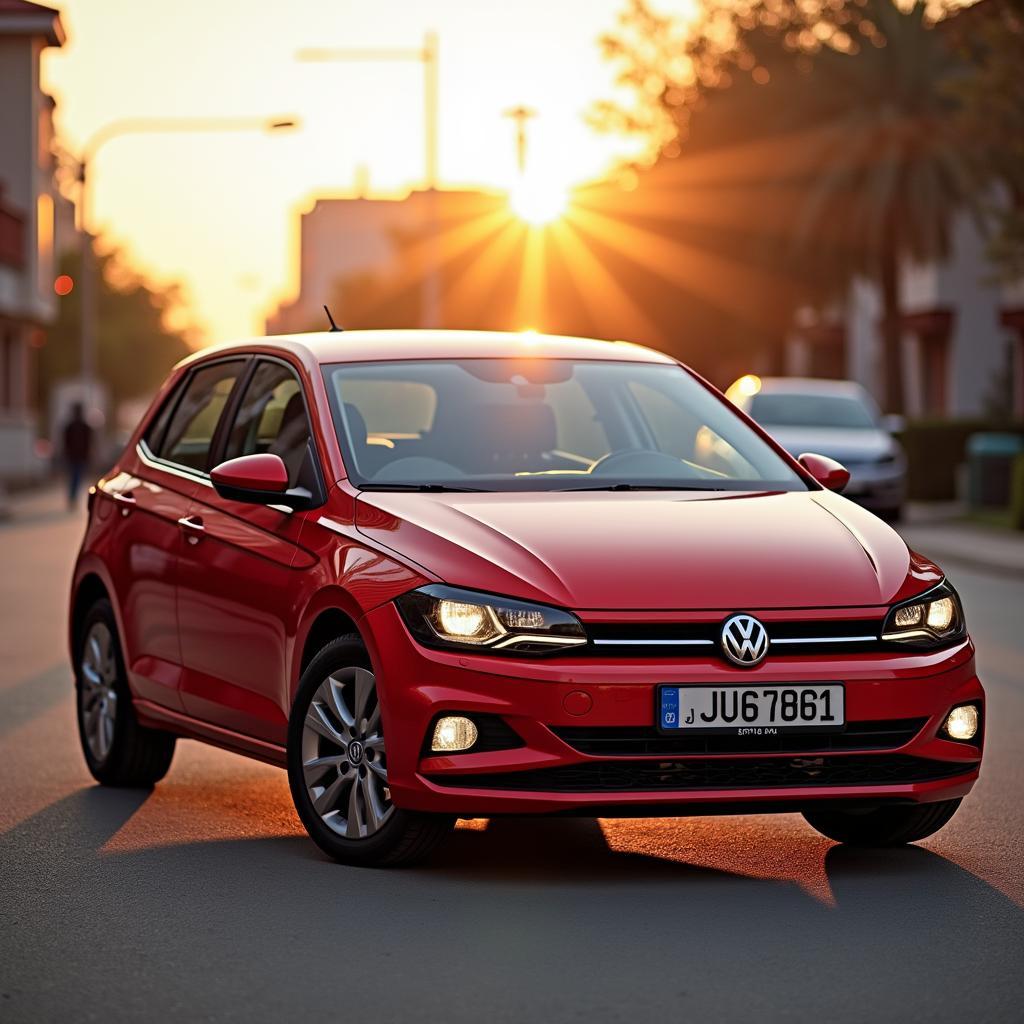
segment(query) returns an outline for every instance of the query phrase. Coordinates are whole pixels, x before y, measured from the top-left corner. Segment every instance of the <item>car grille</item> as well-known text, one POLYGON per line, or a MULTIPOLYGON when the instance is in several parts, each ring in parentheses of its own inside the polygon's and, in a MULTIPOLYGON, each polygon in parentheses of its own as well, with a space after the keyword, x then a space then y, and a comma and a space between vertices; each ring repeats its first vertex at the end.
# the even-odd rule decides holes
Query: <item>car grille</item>
POLYGON ((516 772, 463 775, 428 775, 429 780, 441 786, 474 789, 577 793, 678 791, 815 786, 876 786, 937 780, 970 773, 977 767, 976 763, 938 761, 901 755, 850 755, 842 757, 718 759, 691 761, 635 761, 597 762, 516 772))
POLYGON ((840 733, 785 733, 772 736, 700 735, 662 735, 653 727, 548 727, 561 739, 580 753, 598 756, 686 755, 771 752, 792 753, 896 749, 911 741, 926 723, 927 717, 853 722, 847 723, 845 731, 840 733))
MULTIPOLYGON (((710 622, 677 622, 643 623, 590 622, 585 624, 590 642, 586 648, 576 649, 573 653, 601 657, 612 656, 678 658, 716 656, 720 654, 719 641, 723 620, 710 622)), ((865 653, 892 649, 880 639, 882 623, 880 619, 822 620, 768 621, 763 623, 769 635, 769 651, 775 655, 838 653, 865 653)))

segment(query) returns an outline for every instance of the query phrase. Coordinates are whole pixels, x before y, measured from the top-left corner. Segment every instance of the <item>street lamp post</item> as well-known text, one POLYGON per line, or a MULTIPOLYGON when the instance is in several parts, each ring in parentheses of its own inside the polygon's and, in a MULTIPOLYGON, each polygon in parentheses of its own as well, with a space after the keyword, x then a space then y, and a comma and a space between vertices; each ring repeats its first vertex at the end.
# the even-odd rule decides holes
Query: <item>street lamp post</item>
POLYGON ((427 31, 421 48, 303 48, 296 53, 297 60, 308 62, 419 62, 423 65, 424 139, 424 182, 427 196, 428 240, 432 266, 424 280, 424 326, 435 327, 440 326, 440 272, 437 229, 438 143, 439 125, 439 47, 437 33, 427 31))
POLYGON ((97 277, 91 235, 91 169, 98 151, 110 141, 128 135, 187 133, 221 133, 263 131, 271 132, 297 127, 298 119, 292 116, 270 117, 171 117, 125 118, 108 123, 96 131, 85 144, 77 161, 77 178, 80 185, 78 212, 82 246, 80 276, 81 298, 80 325, 80 369, 87 407, 95 404, 95 369, 97 297, 97 277))

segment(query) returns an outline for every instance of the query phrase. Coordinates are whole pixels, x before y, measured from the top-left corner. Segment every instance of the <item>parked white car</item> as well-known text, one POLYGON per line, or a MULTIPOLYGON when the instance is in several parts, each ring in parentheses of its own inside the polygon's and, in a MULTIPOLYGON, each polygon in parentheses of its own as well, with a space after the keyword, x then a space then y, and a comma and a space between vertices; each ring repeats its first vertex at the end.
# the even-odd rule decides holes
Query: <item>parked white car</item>
POLYGON ((887 428, 893 425, 883 418, 868 391, 851 381, 777 377, 761 378, 748 374, 734 382, 726 392, 728 398, 761 425, 794 456, 810 451, 826 455, 840 462, 850 471, 851 479, 844 491, 845 495, 887 520, 898 520, 904 502, 906 485, 906 461, 903 450, 887 428))

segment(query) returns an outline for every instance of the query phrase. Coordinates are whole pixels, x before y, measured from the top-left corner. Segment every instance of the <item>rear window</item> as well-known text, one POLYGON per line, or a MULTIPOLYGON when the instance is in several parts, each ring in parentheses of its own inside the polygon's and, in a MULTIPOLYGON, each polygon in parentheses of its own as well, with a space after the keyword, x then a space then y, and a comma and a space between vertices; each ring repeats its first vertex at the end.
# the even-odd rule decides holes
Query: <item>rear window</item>
POLYGON ((877 427, 877 421, 873 412, 862 400, 850 396, 772 393, 760 393, 751 400, 750 414, 756 421, 765 426, 826 427, 872 429, 877 427))

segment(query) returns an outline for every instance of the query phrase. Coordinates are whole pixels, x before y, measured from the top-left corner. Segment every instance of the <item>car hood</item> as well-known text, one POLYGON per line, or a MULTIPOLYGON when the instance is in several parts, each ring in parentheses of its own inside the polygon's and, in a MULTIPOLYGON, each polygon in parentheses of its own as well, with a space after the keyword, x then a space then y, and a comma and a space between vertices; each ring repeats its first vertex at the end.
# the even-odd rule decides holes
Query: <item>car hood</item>
POLYGON ((898 446, 890 434, 880 429, 859 429, 824 427, 774 427, 764 426, 765 430, 783 447, 794 456, 809 452, 823 455, 843 463, 855 464, 875 462, 886 456, 898 453, 898 446))
POLYGON ((913 595, 942 578, 936 566, 910 553, 901 538, 887 525, 848 501, 827 491, 790 493, 722 493, 638 492, 478 494, 361 493, 355 520, 360 531, 445 583, 582 610, 761 609, 792 607, 878 606, 913 595))

